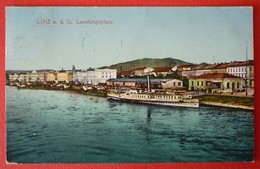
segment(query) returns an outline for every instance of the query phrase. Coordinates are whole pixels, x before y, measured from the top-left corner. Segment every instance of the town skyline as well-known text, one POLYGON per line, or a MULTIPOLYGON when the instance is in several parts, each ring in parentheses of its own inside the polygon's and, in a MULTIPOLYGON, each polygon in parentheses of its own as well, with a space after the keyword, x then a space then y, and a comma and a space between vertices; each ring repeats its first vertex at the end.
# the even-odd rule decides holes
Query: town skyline
MULTIPOLYGON (((97 69, 107 69, 106 67, 109 69, 111 69, 110 66, 117 65, 119 65, 134 61, 136 60, 132 60, 130 61, 123 62, 119 63, 116 63, 112 65, 107 66, 96 67, 87 67, 81 68, 76 66, 78 65, 71 65, 71 68, 65 69, 63 68, 67 66, 63 66, 63 67, 56 69, 49 68, 33 69, 6 69, 6 71, 40 71, 49 70, 53 71, 68 70, 73 70, 73 66, 75 69, 76 70, 80 70, 97 69)), ((205 65, 219 65, 228 63, 237 62, 245 62, 247 61, 236 60, 237 61, 223 62, 211 63, 207 63, 203 62, 198 64, 193 63, 187 64, 177 64, 174 66, 148 66, 142 65, 144 66, 138 66, 139 68, 142 67, 150 67, 154 68, 165 67, 172 67, 172 68, 176 66, 185 65, 192 65, 196 66, 205 65)), ((144 58, 140 59, 136 59, 138 60, 147 59, 151 59, 149 58, 144 58)), ((133 70, 136 68, 132 68, 130 69, 125 69, 128 70, 133 70)), ((254 61, 254 59, 249 59, 248 61, 254 61)), ((163 59, 169 59, 167 58, 160 58, 163 59)), ((156 58, 151 58, 154 59, 158 59, 156 58)), ((170 58, 173 59, 175 58, 170 58)), ((117 68, 112 68, 115 69, 117 68)), ((181 59, 180 61, 182 61, 181 59)))
POLYGON ((101 67, 143 58, 171 58, 178 59, 196 64, 199 64, 203 62, 210 63, 237 61, 242 61, 246 60, 246 47, 247 49, 248 59, 253 60, 253 39, 252 8, 248 7, 242 8, 237 7, 195 8, 121 8, 110 7, 102 8, 68 8, 46 7, 32 8, 21 7, 17 8, 7 8, 7 17, 6 70, 24 70, 47 69, 59 70, 62 68, 69 70, 74 65, 78 68, 101 67), (59 22, 63 20, 63 24, 54 22, 59 22))

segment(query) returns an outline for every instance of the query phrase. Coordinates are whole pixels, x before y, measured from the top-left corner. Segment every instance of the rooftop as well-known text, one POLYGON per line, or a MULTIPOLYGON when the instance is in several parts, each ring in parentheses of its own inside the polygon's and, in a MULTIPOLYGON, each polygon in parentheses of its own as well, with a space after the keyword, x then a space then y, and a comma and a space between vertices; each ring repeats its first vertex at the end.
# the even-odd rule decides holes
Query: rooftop
MULTIPOLYGON (((122 79, 109 79, 106 81, 111 82, 143 82, 141 83, 147 82, 147 79, 145 78, 139 79, 141 78, 124 78, 122 79)), ((160 83, 169 81, 174 80, 176 79, 150 79, 150 82, 153 83, 160 83)))
POLYGON ((127 76, 133 74, 133 70, 129 70, 127 71, 121 71, 117 74, 127 76))
POLYGON ((208 74, 204 74, 197 76, 189 77, 192 79, 203 79, 201 78, 205 79, 218 78, 224 79, 222 78, 241 78, 230 74, 224 73, 210 73, 208 74))
POLYGON ((153 68, 155 69, 151 72, 170 72, 172 69, 172 67, 156 67, 158 68, 153 68))

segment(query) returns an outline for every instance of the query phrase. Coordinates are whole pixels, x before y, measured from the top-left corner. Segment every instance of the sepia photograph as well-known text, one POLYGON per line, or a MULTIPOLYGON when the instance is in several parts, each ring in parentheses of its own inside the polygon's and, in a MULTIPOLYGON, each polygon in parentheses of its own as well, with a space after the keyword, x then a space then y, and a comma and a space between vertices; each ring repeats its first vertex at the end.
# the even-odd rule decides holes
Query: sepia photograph
POLYGON ((62 163, 84 164, 97 163, 147 163, 212 162, 251 162, 255 161, 254 136, 254 62, 253 29, 253 7, 248 7, 6 7, 6 85, 6 151, 7 163, 13 164, 62 163))

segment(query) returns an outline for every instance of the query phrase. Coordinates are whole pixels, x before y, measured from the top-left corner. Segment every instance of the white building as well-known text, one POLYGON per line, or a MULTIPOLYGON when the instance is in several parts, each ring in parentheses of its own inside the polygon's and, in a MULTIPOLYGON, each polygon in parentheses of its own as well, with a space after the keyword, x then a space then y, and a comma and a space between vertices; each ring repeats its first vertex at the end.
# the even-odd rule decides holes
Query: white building
POLYGON ((106 83, 107 80, 113 78, 117 78, 117 70, 115 69, 96 69, 92 70, 88 70, 74 71, 73 74, 73 81, 76 83, 87 84, 91 84, 96 85, 100 83, 106 83))
POLYGON ((73 77, 73 82, 76 84, 83 84, 87 82, 87 70, 82 70, 78 71, 73 71, 73 76, 72 79, 73 77))
POLYGON ((240 65, 242 66, 232 66, 227 68, 227 73, 230 74, 231 74, 238 77, 246 78, 248 77, 247 72, 247 66, 246 66, 240 65))
POLYGON ((163 89, 172 88, 182 88, 183 86, 183 82, 182 81, 177 79, 172 79, 174 80, 169 80, 162 82, 162 87, 163 89))
POLYGON ((253 60, 249 60, 251 61, 243 62, 234 62, 229 66, 227 68, 227 73, 239 77, 243 78, 244 80, 247 84, 247 86, 252 87, 254 87, 254 64, 253 60))
POLYGON ((35 70, 30 73, 28 73, 29 82, 42 82, 46 81, 47 75, 47 73, 45 72, 38 72, 35 70))
POLYGON ((18 80, 19 75, 15 73, 16 74, 9 74, 9 80, 10 82, 14 82, 14 81, 18 80))
POLYGON ((28 74, 22 73, 24 74, 20 74, 18 78, 18 81, 21 82, 28 82, 29 81, 29 77, 28 74))

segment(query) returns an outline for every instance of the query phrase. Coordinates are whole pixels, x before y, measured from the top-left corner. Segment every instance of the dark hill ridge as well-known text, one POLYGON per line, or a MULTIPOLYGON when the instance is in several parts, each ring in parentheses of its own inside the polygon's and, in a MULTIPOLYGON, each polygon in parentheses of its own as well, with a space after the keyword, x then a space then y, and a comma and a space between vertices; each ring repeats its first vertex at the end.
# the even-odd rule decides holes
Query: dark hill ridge
MULTIPOLYGON (((17 74, 24 73, 29 73, 33 71, 34 70, 6 70, 7 75, 8 74, 12 74, 17 73, 17 74)), ((40 69, 35 71, 38 71, 36 72, 50 71, 55 71, 52 69, 40 69)))
POLYGON ((131 70, 135 69, 139 67, 145 67, 143 66, 150 67, 173 67, 176 65, 192 64, 193 63, 186 62, 178 59, 170 58, 155 59, 151 58, 142 58, 144 59, 139 59, 131 61, 124 62, 116 64, 109 66, 104 66, 99 68, 107 68, 121 70, 131 70))

